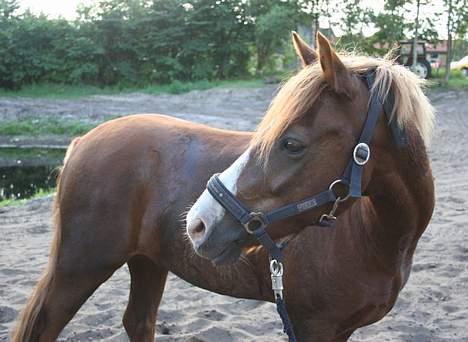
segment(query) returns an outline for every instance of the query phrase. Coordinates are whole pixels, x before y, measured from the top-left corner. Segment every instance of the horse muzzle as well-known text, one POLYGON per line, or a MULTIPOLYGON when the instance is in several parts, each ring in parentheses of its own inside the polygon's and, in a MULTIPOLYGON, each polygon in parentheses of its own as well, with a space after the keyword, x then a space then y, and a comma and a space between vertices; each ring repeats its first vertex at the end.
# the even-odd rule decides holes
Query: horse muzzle
POLYGON ((211 227, 206 226, 202 219, 197 218, 187 223, 187 233, 190 238, 193 248, 197 255, 210 260, 217 265, 231 264, 238 260, 241 253, 242 244, 245 237, 241 236, 243 231, 240 229, 232 229, 233 226, 237 226, 236 222, 223 222, 211 227), (229 227, 223 227, 227 225, 231 227, 231 229, 226 229, 229 227))

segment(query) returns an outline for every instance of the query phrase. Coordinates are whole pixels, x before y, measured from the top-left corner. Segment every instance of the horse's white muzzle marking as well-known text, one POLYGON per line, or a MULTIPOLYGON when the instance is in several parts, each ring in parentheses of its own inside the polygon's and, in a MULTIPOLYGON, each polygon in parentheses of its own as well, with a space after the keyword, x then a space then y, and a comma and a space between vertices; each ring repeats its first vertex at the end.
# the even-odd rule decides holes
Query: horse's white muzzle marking
MULTIPOLYGON (((213 198, 209 192, 205 189, 201 195, 190 209, 187 215, 186 222, 186 228, 187 232, 193 244, 192 234, 190 234, 190 230, 192 229, 201 221, 205 227, 204 236, 208 236, 219 221, 222 220, 226 213, 224 208, 213 198)), ((228 190, 235 195, 237 194, 237 181, 241 173, 248 161, 250 156, 250 149, 247 149, 231 166, 221 173, 219 177, 228 190)))

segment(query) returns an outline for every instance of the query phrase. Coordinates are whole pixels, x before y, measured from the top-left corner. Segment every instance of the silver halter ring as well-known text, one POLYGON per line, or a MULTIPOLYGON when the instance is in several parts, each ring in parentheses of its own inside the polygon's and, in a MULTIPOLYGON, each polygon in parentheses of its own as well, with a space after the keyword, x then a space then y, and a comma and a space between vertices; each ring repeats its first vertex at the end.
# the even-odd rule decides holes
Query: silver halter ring
POLYGON ((366 164, 369 161, 370 157, 370 147, 365 143, 360 143, 355 146, 353 153, 353 159, 355 163, 361 166, 366 164))
POLYGON ((329 190, 333 191, 337 199, 336 201, 339 203, 339 202, 343 202, 347 200, 350 196, 351 195, 350 192, 349 186, 345 181, 341 179, 337 179, 330 184, 329 189, 329 190), (344 184, 343 185, 348 187, 348 191, 346 195, 342 197, 341 197, 335 189, 335 185, 336 186, 340 184, 344 184))

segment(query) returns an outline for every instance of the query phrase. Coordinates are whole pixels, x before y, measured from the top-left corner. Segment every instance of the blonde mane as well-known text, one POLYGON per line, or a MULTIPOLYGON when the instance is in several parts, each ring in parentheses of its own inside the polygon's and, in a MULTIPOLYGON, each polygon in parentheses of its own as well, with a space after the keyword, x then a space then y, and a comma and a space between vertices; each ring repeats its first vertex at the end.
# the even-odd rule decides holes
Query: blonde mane
MULTIPOLYGON (((341 60, 348 70, 356 74, 364 74, 369 70, 376 69, 376 77, 372 92, 377 91, 382 100, 385 100, 391 87, 394 93, 395 103, 391 116, 392 120, 396 120, 402 128, 410 124, 415 126, 427 147, 429 143, 434 123, 434 111, 422 89, 425 85, 425 81, 419 78, 412 72, 388 58, 375 58, 350 55, 346 56, 340 55, 341 60)), ((269 153, 274 143, 292 123, 300 119, 311 107, 326 86, 322 73, 320 63, 315 63, 304 68, 284 84, 272 102, 265 116, 259 125, 251 143, 257 146, 260 158, 265 158, 269 153)))

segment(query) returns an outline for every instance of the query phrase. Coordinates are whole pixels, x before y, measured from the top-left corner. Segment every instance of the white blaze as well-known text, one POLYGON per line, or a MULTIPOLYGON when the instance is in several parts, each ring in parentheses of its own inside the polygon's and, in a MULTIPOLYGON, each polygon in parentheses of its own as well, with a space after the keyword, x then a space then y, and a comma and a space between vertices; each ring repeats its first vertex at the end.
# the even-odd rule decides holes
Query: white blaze
MULTIPOLYGON (((209 232, 217 222, 223 218, 225 214, 225 209, 213 198, 206 188, 191 208, 187 215, 187 227, 189 227, 191 222, 197 219, 201 220, 204 224, 206 229, 206 233, 209 234, 209 232)), ((249 159, 250 153, 250 149, 247 149, 231 166, 221 173, 219 177, 220 179, 228 190, 235 195, 237 194, 237 181, 241 173, 249 159)))

